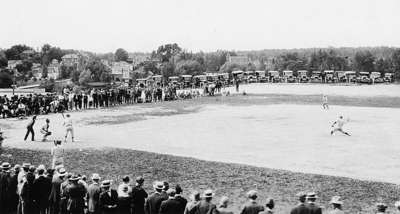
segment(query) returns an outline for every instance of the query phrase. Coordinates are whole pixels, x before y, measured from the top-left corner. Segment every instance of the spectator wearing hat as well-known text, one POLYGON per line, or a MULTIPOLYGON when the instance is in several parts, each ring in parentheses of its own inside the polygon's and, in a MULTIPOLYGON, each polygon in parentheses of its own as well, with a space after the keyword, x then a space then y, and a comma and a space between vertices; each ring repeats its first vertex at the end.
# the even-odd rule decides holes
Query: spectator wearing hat
POLYGON ((163 181, 164 188, 163 189, 161 193, 161 194, 164 198, 166 201, 169 197, 167 193, 167 191, 169 188, 169 183, 167 181, 163 181))
POLYGON ((307 194, 303 192, 299 192, 296 196, 297 196, 299 201, 298 205, 297 205, 291 210, 290 214, 308 214, 308 210, 305 203, 307 194))
POLYGON ((259 213, 261 214, 273 214, 273 210, 275 206, 274 200, 271 198, 267 198, 265 206, 266 207, 264 211, 262 212, 259 213))
POLYGON ((79 183, 80 177, 77 175, 72 175, 69 179, 70 183, 66 188, 67 206, 67 213, 70 214, 82 214, 84 213, 85 203, 84 199, 87 193, 85 187, 81 184, 79 183))
POLYGON ((71 184, 71 180, 72 174, 68 173, 66 175, 66 179, 61 183, 60 188, 60 196, 59 213, 62 214, 67 214, 67 204, 68 200, 67 193, 67 187, 71 184))
POLYGON ((247 194, 247 196, 249 200, 250 201, 246 202, 242 208, 240 213, 243 214, 257 214, 262 211, 264 211, 264 207, 263 206, 258 204, 256 200, 258 196, 257 195, 257 191, 253 190, 250 190, 247 194))
POLYGON ((211 189, 207 189, 209 190, 204 191, 203 198, 205 200, 200 201, 200 202, 196 207, 195 213, 200 214, 212 214, 217 213, 216 206, 216 205, 212 203, 212 201, 214 194, 212 190, 211 189))
POLYGON ((309 192, 306 197, 308 204, 306 205, 309 214, 322 214, 322 208, 315 204, 316 199, 318 198, 315 192, 309 192))
POLYGON ((185 208, 184 214, 193 214, 195 209, 200 202, 201 200, 200 193, 198 191, 194 191, 191 195, 190 197, 191 201, 188 203, 187 204, 185 208))
POLYGON ((118 195, 118 204, 119 214, 130 214, 131 210, 131 197, 132 189, 129 184, 130 180, 129 176, 124 176, 122 180, 122 182, 118 187, 117 191, 118 195))
POLYGON ((178 183, 175 187, 175 192, 176 192, 175 196, 175 200, 179 202, 180 206, 179 212, 176 214, 183 214, 186 206, 187 205, 187 201, 182 195, 183 190, 179 184, 178 183))
POLYGON ((99 204, 100 196, 101 192, 100 183, 99 184, 101 178, 100 178, 99 174, 95 173, 91 176, 92 184, 89 185, 88 190, 87 199, 88 209, 88 213, 91 214, 100 214, 100 209, 99 204))
POLYGON ((135 187, 132 188, 132 200, 131 204, 132 208, 132 214, 143 214, 145 213, 144 208, 145 201, 148 196, 147 192, 143 189, 144 178, 140 176, 136 178, 136 182, 135 187))
POLYGON ((10 200, 12 197, 12 195, 8 188, 10 183, 11 183, 11 174, 10 170, 11 166, 8 162, 5 162, 1 164, 0 181, 0 213, 5 213, 9 211, 10 209, 10 203, 9 205, 10 200))
POLYGON ((332 204, 332 210, 328 213, 333 214, 344 214, 343 210, 342 212, 342 207, 343 203, 340 196, 333 196, 330 202, 331 206, 332 204))
POLYGON ((44 165, 40 165, 39 167, 38 165, 37 172, 38 176, 35 180, 33 184, 34 192, 34 200, 35 200, 38 207, 38 213, 41 214, 46 214, 46 211, 49 205, 49 203, 48 203, 51 190, 51 182, 46 178, 44 174, 45 170, 45 166, 44 165))
POLYGON ((175 200, 175 196, 176 192, 174 189, 169 189, 165 192, 167 192, 169 198, 161 203, 160 207, 159 214, 178 214, 180 213, 181 205, 179 201, 175 200))
POLYGON ((35 177, 33 173, 29 172, 26 175, 26 180, 23 184, 21 190, 20 199, 21 197, 21 210, 22 214, 35 214, 35 211, 36 205, 34 202, 34 183, 35 177))
POLYGON ((155 182, 154 186, 155 192, 149 196, 149 197, 145 202, 145 213, 148 214, 158 214, 160 209, 161 204, 165 199, 162 195, 161 193, 164 188, 164 183, 162 182, 155 182))
POLYGON ((376 206, 377 210, 377 214, 382 214, 386 212, 387 206, 385 203, 377 203, 376 206))
POLYGON ((99 205, 101 209, 101 213, 104 214, 116 214, 118 210, 118 194, 116 190, 112 189, 111 188, 111 181, 109 180, 104 180, 101 185, 102 191, 100 195, 99 205))
POLYGON ((225 196, 223 196, 220 200, 219 204, 218 205, 217 210, 219 214, 233 214, 233 212, 229 210, 228 209, 229 198, 225 196))
POLYGON ((10 212, 12 213, 16 213, 17 211, 18 203, 19 199, 18 190, 17 185, 18 187, 18 175, 20 171, 21 166, 17 164, 13 167, 14 171, 11 176, 11 183, 9 183, 9 187, 8 188, 11 194, 10 193, 11 198, 9 203, 11 206, 11 208, 10 212))
POLYGON ((57 214, 59 213, 60 199, 61 198, 60 195, 61 184, 64 182, 66 174, 66 170, 64 168, 60 168, 55 174, 53 177, 51 185, 51 189, 49 199, 49 206, 50 214, 57 214))

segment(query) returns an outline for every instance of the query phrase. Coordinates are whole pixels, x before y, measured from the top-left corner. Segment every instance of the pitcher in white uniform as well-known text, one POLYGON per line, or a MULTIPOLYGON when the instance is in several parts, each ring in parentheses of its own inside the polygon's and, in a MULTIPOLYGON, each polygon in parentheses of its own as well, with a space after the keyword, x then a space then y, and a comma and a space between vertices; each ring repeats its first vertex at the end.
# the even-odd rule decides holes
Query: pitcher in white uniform
POLYGON ((344 120, 343 116, 339 116, 339 119, 334 122, 331 127, 333 128, 336 124, 336 128, 335 128, 331 131, 331 135, 334 135, 332 134, 338 131, 346 135, 351 136, 348 132, 343 131, 343 127, 344 125, 347 121, 344 120))
POLYGON ((63 126, 64 124, 66 132, 65 135, 65 140, 64 140, 66 143, 68 135, 70 133, 72 138, 72 142, 74 142, 74 136, 73 127, 72 120, 69 114, 66 114, 66 118, 65 118, 63 126))

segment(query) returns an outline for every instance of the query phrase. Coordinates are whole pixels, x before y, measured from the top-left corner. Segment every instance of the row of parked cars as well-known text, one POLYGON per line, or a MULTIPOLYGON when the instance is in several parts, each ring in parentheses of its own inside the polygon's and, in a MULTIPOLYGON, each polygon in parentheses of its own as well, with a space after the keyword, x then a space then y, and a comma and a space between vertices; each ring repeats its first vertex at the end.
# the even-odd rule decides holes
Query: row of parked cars
POLYGON ((234 78, 238 78, 244 81, 249 83, 256 82, 279 82, 296 83, 294 82, 303 83, 347 83, 360 83, 369 84, 382 83, 386 82, 389 83, 394 81, 393 73, 386 73, 383 75, 379 72, 366 72, 344 71, 335 71, 331 70, 319 71, 314 71, 310 72, 305 70, 300 70, 296 72, 289 70, 285 70, 281 72, 277 71, 233 71, 232 74, 234 78))
POLYGON ((162 75, 155 75, 136 80, 136 84, 142 87, 153 86, 162 86, 166 84, 174 85, 179 88, 202 87, 208 83, 220 83, 226 85, 232 84, 236 81, 239 81, 243 83, 258 83, 270 82, 275 83, 279 82, 294 83, 361 83, 366 84, 387 83, 394 82, 393 73, 386 73, 383 75, 379 72, 371 72, 339 71, 328 70, 322 71, 314 71, 310 72, 305 70, 300 70, 296 72, 285 70, 281 72, 277 71, 233 71, 231 74, 227 73, 206 73, 202 75, 194 75, 196 76, 189 75, 171 76, 165 79, 162 75))

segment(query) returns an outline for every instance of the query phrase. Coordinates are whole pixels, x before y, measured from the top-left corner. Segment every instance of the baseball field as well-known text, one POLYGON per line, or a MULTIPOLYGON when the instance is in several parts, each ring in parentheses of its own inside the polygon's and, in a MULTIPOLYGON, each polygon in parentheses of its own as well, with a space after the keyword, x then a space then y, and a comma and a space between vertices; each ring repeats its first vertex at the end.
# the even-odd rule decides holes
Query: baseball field
MULTIPOLYGON (((68 151, 67 167, 73 171, 84 172, 88 174, 97 171, 115 180, 125 174, 137 175, 144 174, 149 186, 153 179, 169 180, 173 183, 180 183, 187 187, 186 195, 193 189, 215 188, 218 197, 223 194, 231 197, 235 210, 245 200, 244 193, 251 188, 259 189, 262 199, 269 195, 277 200, 277 213, 285 212, 296 203, 294 195, 299 190, 315 190, 321 195, 321 204, 326 205, 330 197, 337 194, 343 196, 346 204, 345 209, 354 212, 370 212, 373 208, 373 202, 382 201, 392 204, 400 193, 396 184, 400 184, 400 145, 398 141, 400 137, 400 85, 370 85, 360 86, 304 84, 253 84, 242 86, 238 94, 230 87, 231 96, 204 97, 191 100, 133 105, 106 109, 71 112, 77 142, 64 144, 68 151), (330 136, 331 124, 341 115, 348 121, 343 128, 353 136, 346 136, 339 133, 330 136), (328 96, 330 110, 324 110, 321 105, 322 93, 328 96)), ((40 162, 50 163, 49 151, 52 146, 52 142, 23 142, 23 137, 27 121, 15 119, 0 120, 0 126, 7 138, 4 143, 7 153, 13 155, 0 157, 13 162, 29 161, 36 164, 40 162)), ((52 139, 62 139, 64 132, 62 125, 63 117, 59 114, 40 116, 36 126, 37 130, 42 126, 46 118, 50 119, 50 129, 53 133, 52 139)), ((38 140, 41 134, 36 131, 38 140)))

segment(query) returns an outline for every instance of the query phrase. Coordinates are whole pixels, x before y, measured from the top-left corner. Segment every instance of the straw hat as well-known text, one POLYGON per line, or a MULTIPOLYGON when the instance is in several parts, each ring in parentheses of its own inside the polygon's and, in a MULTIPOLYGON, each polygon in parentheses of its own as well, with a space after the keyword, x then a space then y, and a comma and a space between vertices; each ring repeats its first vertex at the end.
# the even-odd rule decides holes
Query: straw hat
POLYGON ((111 185, 111 181, 109 180, 104 180, 101 185, 101 187, 110 187, 111 185))
POLYGON ((161 182, 157 181, 157 183, 156 181, 153 187, 157 190, 161 190, 165 187, 164 186, 163 182, 161 182))
POLYGON ((341 205, 343 204, 343 201, 341 201, 341 197, 339 196, 333 196, 330 202, 328 203, 332 204, 336 204, 341 205))
POLYGON ((252 198, 257 197, 257 193, 258 194, 256 190, 250 190, 250 191, 246 193, 248 194, 246 194, 248 198, 252 198))
POLYGON ((307 192, 306 198, 309 199, 317 199, 318 198, 315 192, 309 192, 308 194, 307 192))
POLYGON ((101 178, 98 173, 93 173, 91 179, 94 180, 100 180, 101 178))

